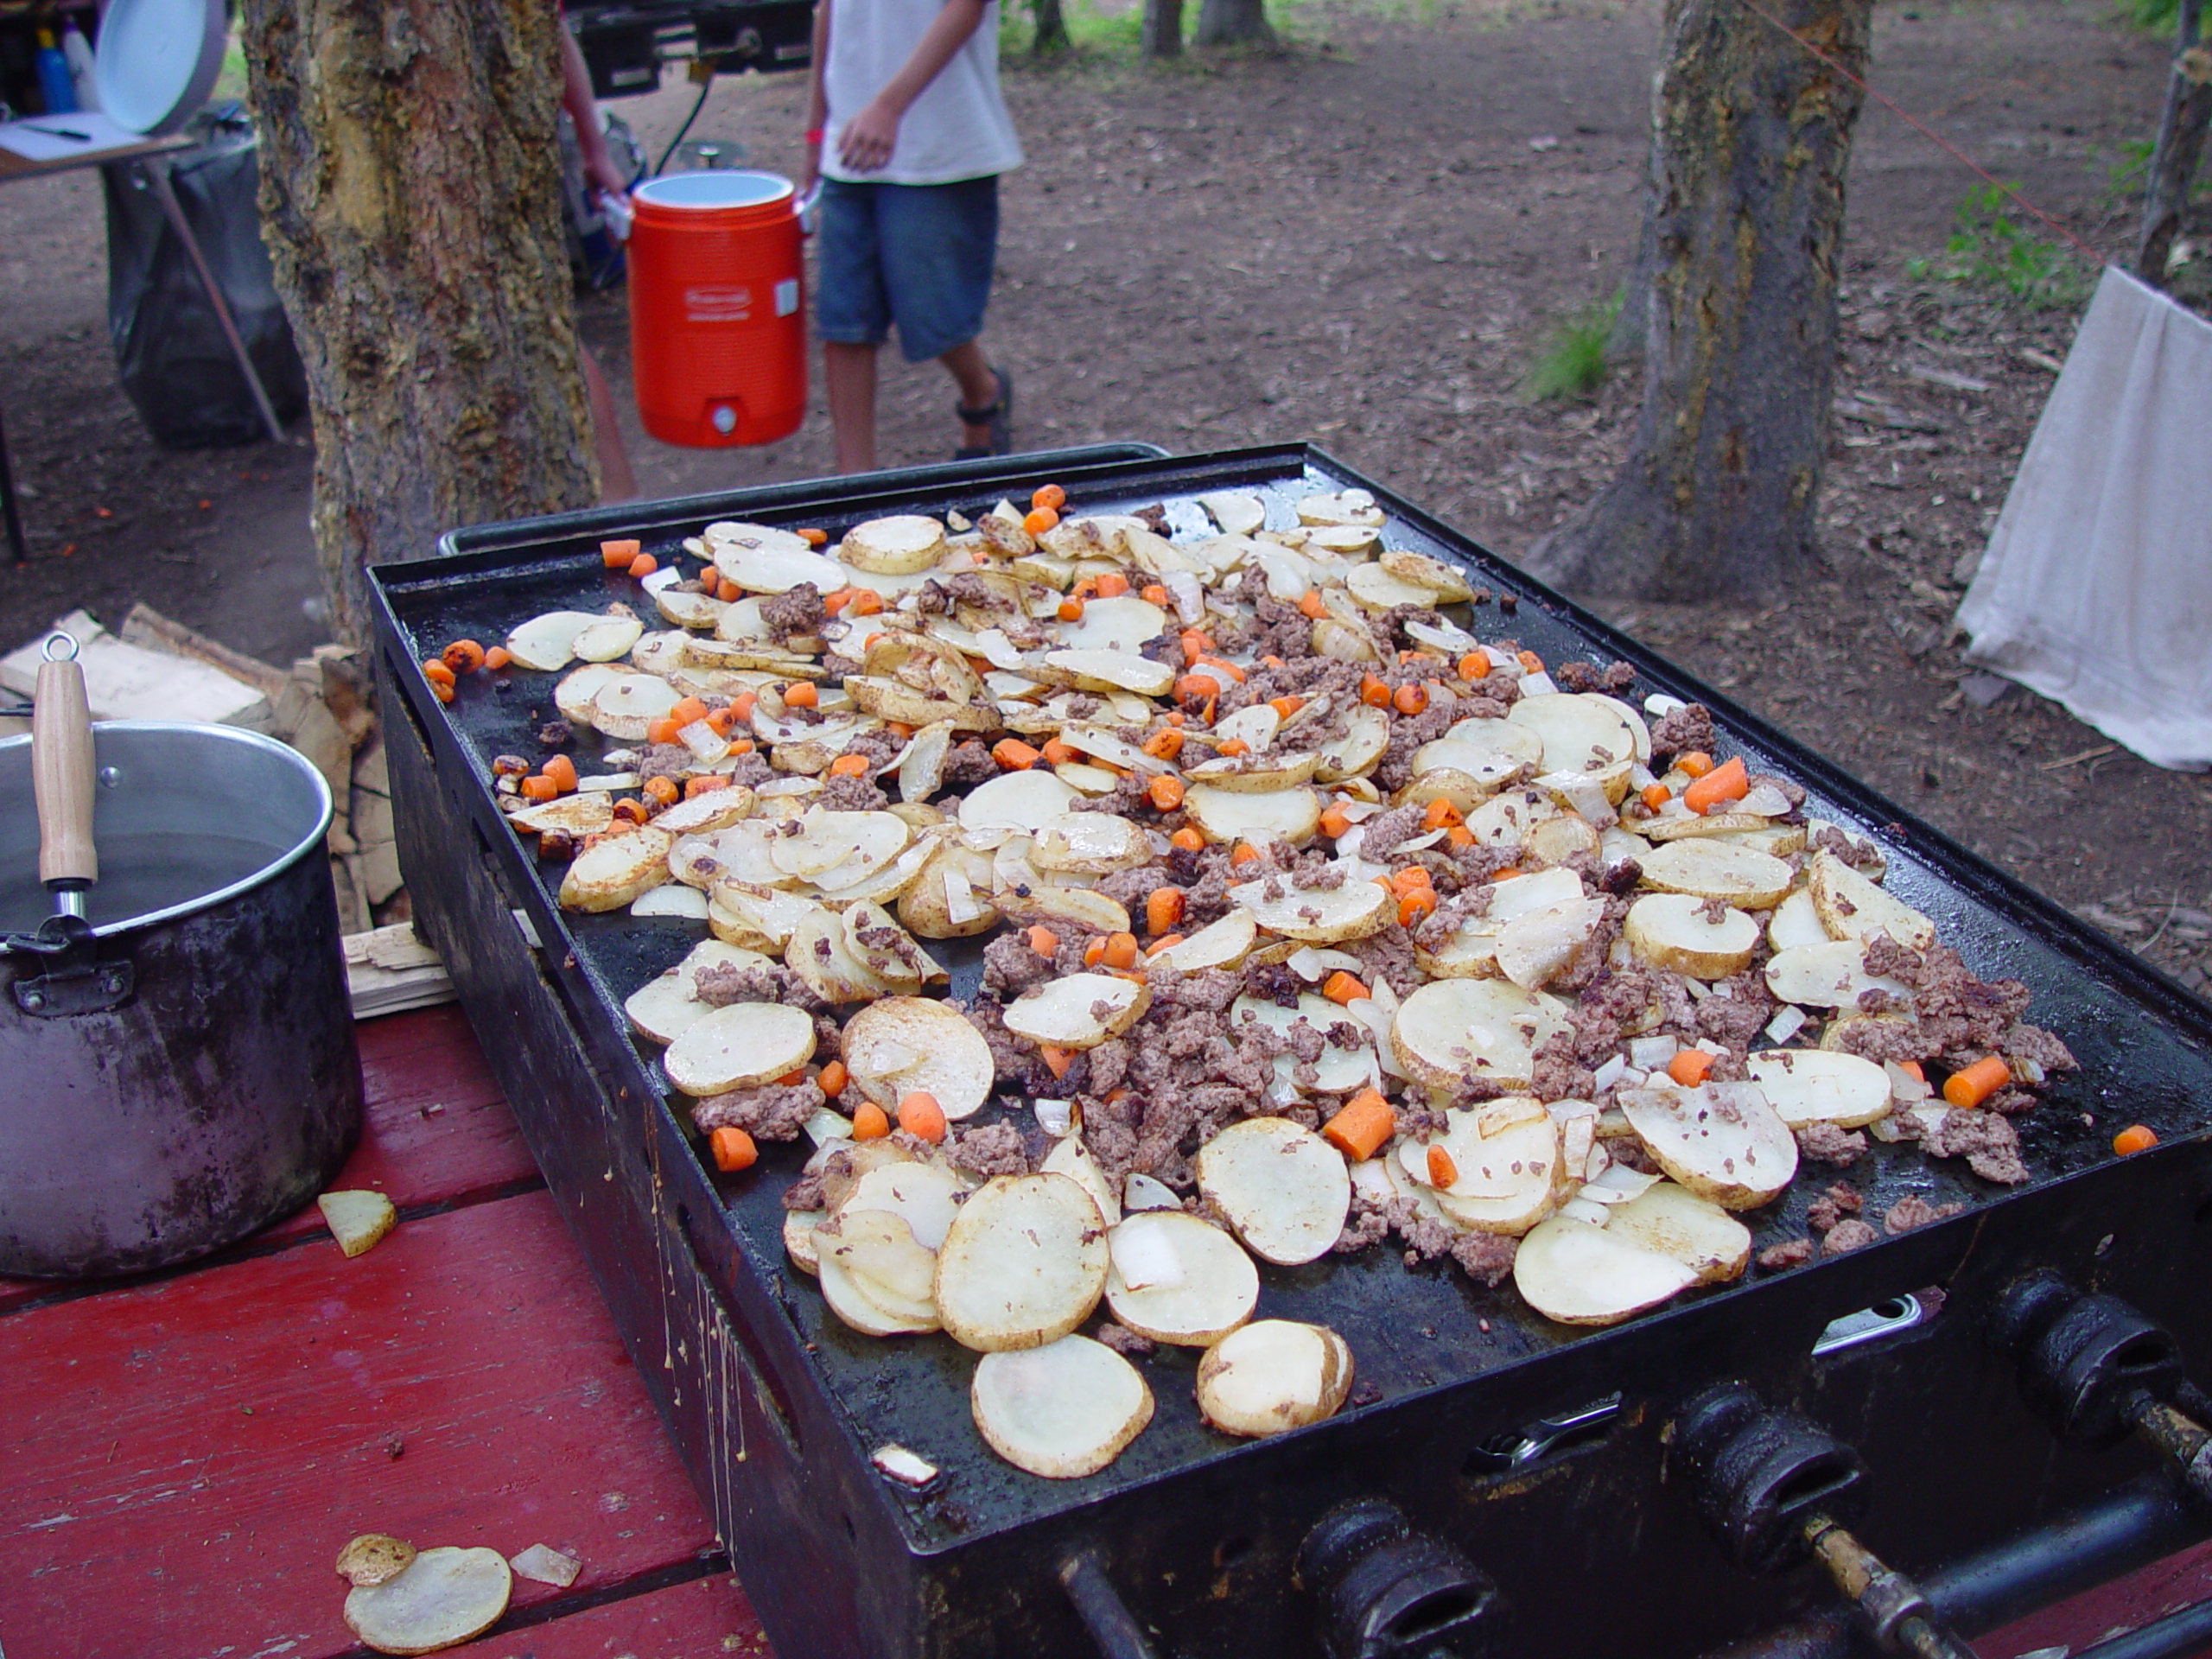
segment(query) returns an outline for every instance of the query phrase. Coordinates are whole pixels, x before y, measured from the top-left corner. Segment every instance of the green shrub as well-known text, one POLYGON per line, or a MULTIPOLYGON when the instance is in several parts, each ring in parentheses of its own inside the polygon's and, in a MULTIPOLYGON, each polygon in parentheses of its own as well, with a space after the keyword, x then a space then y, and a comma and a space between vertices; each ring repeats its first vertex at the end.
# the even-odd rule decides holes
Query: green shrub
POLYGON ((1603 382, 1606 371, 1605 347, 1624 299, 1624 288, 1617 289, 1610 297, 1591 302, 1554 328, 1524 379, 1522 393, 1528 401, 1573 400, 1587 402, 1603 382))

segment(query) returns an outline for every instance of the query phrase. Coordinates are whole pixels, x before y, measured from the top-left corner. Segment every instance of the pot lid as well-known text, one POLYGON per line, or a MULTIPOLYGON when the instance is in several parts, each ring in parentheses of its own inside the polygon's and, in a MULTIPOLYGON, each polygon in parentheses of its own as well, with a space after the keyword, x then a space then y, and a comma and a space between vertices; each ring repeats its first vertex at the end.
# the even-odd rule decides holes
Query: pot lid
POLYGON ((125 130, 156 137, 179 130, 206 102, 221 70, 227 37, 223 0, 111 0, 99 24, 94 54, 94 80, 103 112, 125 130))

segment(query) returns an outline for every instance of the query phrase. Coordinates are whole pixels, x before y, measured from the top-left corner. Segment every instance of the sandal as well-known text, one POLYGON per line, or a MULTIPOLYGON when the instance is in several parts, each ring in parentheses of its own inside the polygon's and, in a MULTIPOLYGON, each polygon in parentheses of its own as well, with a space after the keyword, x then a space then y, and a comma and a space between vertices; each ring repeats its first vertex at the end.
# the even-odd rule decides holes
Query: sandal
POLYGON ((956 415, 965 425, 988 425, 990 442, 985 446, 961 446, 953 453, 956 461, 1005 455, 1012 452, 1011 419, 1014 404, 1014 385, 1010 375, 1001 369, 993 369, 999 392, 994 403, 978 409, 956 404, 956 415))

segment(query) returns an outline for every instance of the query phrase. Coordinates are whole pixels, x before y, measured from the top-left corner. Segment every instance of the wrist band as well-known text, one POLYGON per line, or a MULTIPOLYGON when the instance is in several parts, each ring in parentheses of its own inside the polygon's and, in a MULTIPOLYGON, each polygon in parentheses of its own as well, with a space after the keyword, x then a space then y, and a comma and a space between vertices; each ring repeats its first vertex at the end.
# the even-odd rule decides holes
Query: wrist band
POLYGON ((804 142, 810 144, 818 144, 823 142, 824 132, 822 127, 809 129, 804 135, 804 142))

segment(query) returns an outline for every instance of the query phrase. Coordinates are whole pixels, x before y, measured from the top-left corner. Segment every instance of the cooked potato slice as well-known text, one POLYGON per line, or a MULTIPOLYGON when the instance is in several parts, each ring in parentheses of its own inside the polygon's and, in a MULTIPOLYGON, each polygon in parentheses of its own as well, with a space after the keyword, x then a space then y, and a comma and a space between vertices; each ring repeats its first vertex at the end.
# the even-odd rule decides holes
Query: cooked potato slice
POLYGON ((1504 1098, 1477 1109, 1448 1112, 1446 1131, 1426 1145, 1409 1138, 1400 1144, 1399 1167, 1415 1185, 1428 1185, 1428 1147, 1440 1145, 1452 1163, 1454 1179, 1448 1186, 1431 1189, 1436 1207, 1448 1222, 1461 1229, 1511 1236, 1521 1236, 1554 1211, 1568 1194, 1572 1171, 1563 1155, 1560 1127, 1541 1103, 1524 1096, 1504 1098))
POLYGON ((1585 693, 1546 693, 1521 697, 1510 709, 1506 719, 1535 732, 1544 746, 1541 770, 1547 772, 1592 773, 1605 777, 1608 799, 1617 803, 1625 794, 1626 777, 1623 764, 1635 761, 1637 745, 1633 728, 1609 700, 1585 693))
POLYGON ((1535 823, 1560 816, 1561 807, 1548 795, 1533 788, 1513 787, 1490 798, 1465 817, 1465 827, 1479 844, 1500 847, 1520 847, 1535 823))
POLYGON ((1300 847, 1312 840, 1323 810, 1317 793, 1308 786, 1250 794, 1198 783, 1186 789, 1185 808, 1193 823, 1212 842, 1229 842, 1242 839, 1262 842, 1277 836, 1300 847))
POLYGON ((1799 946, 1822 944, 1831 942, 1808 891, 1802 887, 1788 895, 1772 912, 1767 925, 1766 934, 1770 949, 1777 953, 1799 946))
POLYGON ((645 825, 607 839, 584 850, 571 862, 560 887, 559 903, 565 908, 596 912, 621 909, 648 890, 669 880, 668 855, 675 838, 657 829, 645 825))
POLYGON ((1560 866, 1573 857, 1586 856, 1604 863, 1602 836, 1588 822, 1575 815, 1567 814, 1532 824, 1522 841, 1522 868, 1540 869, 1560 866))
POLYGON ((691 980, 678 968, 671 968, 632 993, 624 1002, 625 1013, 633 1030, 649 1040, 665 1045, 711 1010, 711 1006, 696 999, 691 980))
POLYGON ((1749 1263, 1752 1238, 1750 1230, 1720 1206, 1675 1183, 1660 1180, 1635 1198, 1610 1208, 1606 1225, 1611 1237, 1674 1260, 1695 1274, 1700 1282, 1726 1282, 1738 1278, 1749 1263))
POLYGON ((996 709, 988 702, 958 701, 920 691, 891 677, 848 674, 842 684, 855 706, 868 714, 887 721, 899 721, 919 728, 943 723, 958 732, 985 733, 998 729, 1002 721, 996 709))
POLYGON ((317 1203, 327 1225, 346 1256, 351 1258, 365 1254, 391 1232, 397 1219, 396 1207, 385 1193, 365 1189, 327 1191, 318 1196, 317 1203))
POLYGON ((1220 1131, 1198 1152, 1194 1166, 1199 1189, 1221 1211, 1246 1247, 1261 1258, 1283 1266, 1317 1260, 1340 1236, 1351 1198, 1350 1179, 1343 1156, 1314 1133, 1284 1117, 1247 1118, 1220 1131))
MULTIPOLYGON (((812 904, 793 924, 785 950, 785 963, 817 995, 834 1005, 865 1001, 892 994, 898 990, 852 950, 841 914, 824 906, 812 904)), ((910 983, 902 988, 917 988, 910 983)))
POLYGON ((1808 1007, 1855 1008, 1862 994, 1869 990, 1880 989, 1904 999, 1910 996, 1910 988, 1897 979, 1868 974, 1864 968, 1865 946, 1856 940, 1832 940, 1823 944, 1796 946, 1777 951, 1765 964, 1764 976, 1770 990, 1780 1000, 1808 1007))
POLYGON ((1459 570, 1433 557, 1407 550, 1385 550, 1378 557, 1381 568, 1400 581, 1427 590, 1432 595, 1426 602, 1430 606, 1471 601, 1473 589, 1459 570))
POLYGON ((1704 980, 1716 980, 1742 972, 1756 952, 1759 932, 1758 922, 1745 912, 1728 908, 1719 921, 1707 920, 1701 912, 1704 900, 1685 893, 1649 893, 1637 899, 1627 913, 1623 931, 1630 947, 1642 960, 1657 968, 1704 980))
POLYGON ((1580 1325, 1610 1325, 1662 1303, 1699 1281, 1698 1273, 1684 1264, 1581 1220, 1556 1216, 1539 1225, 1521 1241, 1512 1269, 1516 1287, 1537 1313, 1560 1323, 1580 1325))
POLYGON ((1395 920, 1396 901, 1380 882, 1353 880, 1333 889, 1300 889, 1279 881, 1280 897, 1268 896, 1268 881, 1247 882, 1229 889, 1231 901, 1251 913, 1259 926, 1282 938, 1323 944, 1367 937, 1395 920))
POLYGON ((1345 590, 1364 608, 1378 615, 1401 605, 1432 608, 1441 601, 1436 590, 1400 579, 1381 563, 1367 563, 1356 565, 1345 575, 1345 590))
POLYGON ((1923 952, 1936 942, 1936 926, 1930 918, 1893 896, 1824 849, 1815 855, 1807 870, 1807 889, 1823 926, 1831 938, 1863 941, 1884 932, 1894 942, 1923 952))
POLYGON ((1180 944, 1168 947, 1147 958, 1147 969, 1167 968, 1185 975, 1210 969, 1230 969, 1242 963, 1252 950, 1257 936, 1257 925, 1249 911, 1238 908, 1189 936, 1180 944))
POLYGON ((1052 773, 1038 768, 1008 772, 976 786, 959 803, 957 816, 963 831, 1005 830, 1032 836, 1047 824, 1070 814, 1071 804, 1079 798, 1077 791, 1052 773))
POLYGON ((1199 495, 1196 499, 1225 536, 1247 537, 1264 526, 1266 516, 1264 505, 1259 497, 1243 492, 1216 492, 1199 495))
POLYGON ((588 728, 594 726, 594 702, 599 691, 616 679, 635 673, 636 670, 608 661, 591 661, 565 675, 554 690, 554 702, 562 716, 573 725, 588 728))
POLYGON ((1197 1393, 1201 1413, 1211 1425, 1228 1433, 1256 1438, 1306 1427, 1332 1416, 1349 1396, 1353 1369, 1351 1350, 1336 1333, 1325 1327, 1287 1320, 1265 1320, 1245 1325, 1209 1349, 1198 1368, 1197 1393))
POLYGON ((1098 1207, 1103 1224, 1110 1229, 1121 1220, 1121 1206, 1109 1181, 1091 1156, 1079 1135, 1070 1134, 1058 1141, 1039 1166, 1041 1173, 1061 1174, 1078 1182, 1098 1207))
POLYGON ((1145 865, 1153 859, 1151 846, 1142 829, 1130 820, 1106 812, 1068 813, 1039 825, 1028 856, 1039 872, 1103 876, 1145 865))
POLYGON ((1713 1083, 1686 1090, 1672 1086, 1621 1090, 1615 1098, 1631 1127, 1667 1173, 1689 1190, 1730 1210, 1752 1209, 1770 1200, 1785 1188, 1797 1168, 1797 1142, 1756 1084, 1713 1083))
POLYGON ((919 1243, 904 1216, 889 1211, 863 1208, 849 1198, 832 1219, 816 1229, 817 1269, 823 1260, 834 1263, 874 1306, 901 1320, 919 1324, 931 1323, 937 1318, 932 1296, 935 1253, 919 1243))
POLYGON ((1063 648, 1132 653, 1168 628, 1168 615, 1161 607, 1132 594, 1116 597, 1085 601, 1078 620, 1058 625, 1059 641, 1063 648))
POLYGON ((770 862, 786 878, 808 881, 826 889, 855 885, 893 862, 907 846, 912 832, 905 822, 888 811, 830 811, 810 808, 798 821, 795 833, 788 823, 766 839, 770 862))
POLYGON ((613 675, 599 690, 593 698, 591 721, 605 735, 625 742, 642 741, 652 723, 667 715, 679 700, 679 695, 667 681, 653 676, 636 673, 613 675))
POLYGON ((604 791, 581 791, 529 807, 508 816, 507 822, 519 831, 531 834, 556 830, 579 837, 601 833, 613 823, 613 797, 604 791))
POLYGON ((1527 1088, 1533 1072, 1534 1051, 1555 1033, 1570 1028, 1563 1006, 1553 997, 1495 980, 1456 978, 1425 984, 1402 1001, 1392 1025, 1392 1043, 1397 1058, 1413 1077, 1430 1087, 1448 1089, 1478 1077, 1509 1088, 1527 1088))
POLYGON ((1639 860, 1643 886, 1664 892, 1688 893, 1700 899, 1715 898, 1745 910, 1766 909, 1778 904, 1791 888, 1794 879, 1790 868, 1779 858, 1744 847, 1709 838, 1694 838, 1658 844, 1639 860))
POLYGON ((1056 979, 1022 995, 1005 1009, 1004 1022, 1008 1031, 1041 1045, 1081 1049, 1093 1047, 1125 1030, 1141 1016, 1150 999, 1145 985, 1108 974, 1084 973, 1056 979))
POLYGON ((1041 1346, 1071 1332, 1088 1317, 1103 1293, 1108 1260, 1105 1229, 1096 1205, 1079 1183, 1062 1174, 995 1177, 967 1198, 938 1253, 934 1299, 946 1332, 964 1346, 985 1352, 1041 1346))
MULTIPOLYGON (((1320 1034, 1348 1023, 1359 1034, 1359 1040, 1349 1049, 1327 1042, 1314 1065, 1316 1077, 1310 1090, 1326 1094, 1344 1094, 1374 1080, 1375 1060, 1369 1029, 1338 1004, 1310 992, 1300 995, 1294 1007, 1285 1008, 1275 1002, 1248 995, 1238 997, 1229 1011, 1228 1024, 1232 1034, 1249 1020, 1286 1033, 1302 1022, 1320 1034)), ((1275 1056, 1274 1069, 1278 1078, 1290 1082, 1295 1064, 1289 1054, 1275 1056)))
POLYGON ((627 654, 644 633, 644 624, 633 616, 609 616, 582 629, 570 643, 575 656, 588 664, 608 664, 627 654))
POLYGON ((702 1097, 775 1081, 805 1064, 815 1052, 816 1038, 813 1020, 804 1010, 789 1005, 747 1002, 721 1007, 689 1027, 671 1042, 663 1056, 663 1066, 671 1084, 684 1095, 702 1097))
POLYGON ((994 1059, 980 1031, 944 1001, 913 996, 896 996, 874 1001, 855 1014, 842 1032, 842 1054, 852 1080, 867 1097, 892 1111, 906 1093, 921 1090, 934 1096, 950 1122, 969 1117, 988 1101, 994 1080, 994 1059))
POLYGON ((1001 879, 995 880, 990 899, 1008 919, 1025 924, 1034 922, 1054 927, 1065 921, 1091 933, 1103 934, 1131 931, 1131 918, 1126 907, 1097 890, 1046 882, 1011 884, 1001 879))
POLYGON ((512 1591, 512 1573, 506 1561, 495 1548, 439 1547, 419 1552, 404 1571, 378 1584, 356 1586, 346 1596, 342 1613, 348 1628, 366 1645, 378 1652, 397 1655, 423 1655, 467 1642, 490 1628, 505 1613, 512 1591))
POLYGON ((1541 742, 1531 729, 1502 719, 1465 720, 1444 737, 1421 747, 1412 759, 1415 774, 1442 769, 1461 772, 1484 791, 1494 790, 1537 769, 1541 755, 1541 742))
POLYGON ((782 1239, 787 1255, 794 1266, 811 1276, 818 1272, 818 1259, 813 1233, 814 1228, 827 1218, 825 1211, 785 1211, 782 1230, 782 1239))
POLYGON ((353 1538, 340 1552, 335 1562, 335 1571, 356 1586, 369 1586, 389 1581, 411 1564, 418 1553, 412 1545, 404 1541, 386 1534, 365 1534, 353 1538))
POLYGON ((976 1368, 971 1388, 971 1412, 978 1431, 993 1451, 1017 1467, 1046 1478, 1075 1478, 1104 1469, 1149 1421, 1154 1407, 1150 1391, 1136 1369, 1116 1351, 1088 1338, 1071 1335, 1021 1352, 988 1352, 976 1368))
POLYGON ((1338 493, 1319 493, 1301 499, 1295 506, 1299 524, 1312 526, 1349 525, 1379 529, 1385 522, 1383 512, 1365 490, 1351 489, 1338 493))
POLYGON ((1319 757, 1311 753, 1271 753, 1255 750, 1251 753, 1207 760, 1185 767, 1183 773, 1189 784, 1241 793, 1275 793, 1305 785, 1316 775, 1319 757))
POLYGON ((902 514, 867 521, 849 528, 836 550, 838 558, 856 569, 874 574, 906 575, 928 569, 938 563, 946 550, 945 527, 937 519, 917 514, 902 514))
POLYGON ((708 525, 703 536, 720 575, 753 594, 783 594, 804 583, 811 583, 824 594, 845 585, 843 571, 836 561, 815 551, 803 538, 790 531, 757 524, 723 523, 708 525))
POLYGON ((1503 926, 1497 939, 1496 962, 1503 976, 1525 989, 1535 990, 1565 971, 1593 937, 1606 909, 1604 899, 1579 897, 1517 917, 1503 926))
POLYGON ((937 846, 914 879, 899 897, 897 912, 903 925, 921 938, 944 939, 971 937, 994 928, 1001 918, 990 901, 993 881, 992 861, 950 836, 937 846))
POLYGON ((826 1213, 837 1217, 859 1211, 885 1212, 899 1217, 919 1248, 932 1253, 940 1248, 969 1188, 960 1177, 943 1163, 918 1161, 909 1158, 875 1164, 861 1171, 839 1194, 826 1213))
POLYGON ((1847 1129, 1858 1128, 1887 1116, 1892 1105, 1891 1083, 1883 1065, 1849 1052, 1817 1050, 1768 1050, 1751 1054, 1747 1067, 1777 1114, 1792 1130, 1822 1122, 1847 1129))
POLYGON ((1249 1319, 1260 1289, 1257 1270, 1247 1251, 1225 1232, 1179 1210, 1162 1210, 1130 1215, 1109 1231, 1106 1300, 1119 1323, 1152 1340, 1185 1346, 1209 1347, 1249 1319))
POLYGON ((1377 764, 1388 748, 1390 734, 1389 718, 1382 710, 1357 703, 1342 714, 1343 735, 1325 740, 1319 747, 1315 778, 1323 783, 1336 783, 1366 772, 1377 764))
POLYGON ((606 620, 597 613, 573 611, 547 613, 527 620, 511 632, 505 643, 517 665, 524 669, 543 671, 556 671, 575 658, 574 642, 582 631, 606 620))
POLYGON ((933 1315, 913 1317, 900 1314, 877 1302, 868 1290, 828 1253, 835 1232, 818 1226, 814 1236, 817 1258, 815 1274, 825 1301, 836 1319, 861 1334, 878 1338, 924 1334, 941 1327, 933 1315))
POLYGON ((1032 673, 1093 693, 1124 690, 1151 697, 1165 696, 1172 689, 1176 677, 1176 669, 1132 652, 1102 649, 1058 649, 1047 652, 1032 667, 1032 673))
POLYGON ((887 912, 872 902, 850 903, 840 913, 840 927, 846 952, 863 970, 893 992, 907 997, 919 991, 925 983, 944 983, 950 976, 887 912))

